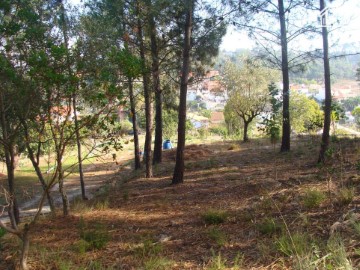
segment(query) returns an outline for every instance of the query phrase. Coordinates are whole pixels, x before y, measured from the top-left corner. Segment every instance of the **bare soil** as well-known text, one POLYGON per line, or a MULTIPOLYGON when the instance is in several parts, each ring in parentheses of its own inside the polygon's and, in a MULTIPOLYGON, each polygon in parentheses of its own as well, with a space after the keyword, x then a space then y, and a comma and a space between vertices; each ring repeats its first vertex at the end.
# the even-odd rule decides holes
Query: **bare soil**
MULTIPOLYGON (((85 203, 75 204, 71 216, 44 217, 32 233, 29 263, 32 269, 297 269, 298 256, 287 254, 279 248, 280 238, 288 236, 303 235, 305 244, 308 238, 314 254, 330 264, 331 255, 326 246, 330 238, 337 234, 341 236, 349 261, 355 269, 360 269, 360 234, 353 228, 360 216, 359 201, 360 139, 342 139, 332 143, 329 153, 329 162, 324 166, 316 166, 319 142, 319 137, 300 137, 293 140, 292 151, 288 153, 279 153, 278 149, 264 140, 254 140, 249 143, 227 142, 187 146, 185 153, 186 167, 184 183, 173 187, 170 183, 174 166, 175 149, 164 151, 164 162, 155 167, 155 177, 147 180, 142 172, 132 172, 130 168, 124 167, 111 174, 105 174, 107 184, 97 197, 85 203), (106 231, 110 237, 104 248, 81 252, 81 226, 106 231), (305 199, 308 193, 314 190, 322 192, 324 198, 317 206, 308 206, 305 199), (209 224, 203 216, 212 212, 224 213, 225 219, 217 224, 209 224), (350 190, 353 194, 349 200, 345 200, 340 190, 350 190), (266 231, 266 224, 270 219, 276 226, 266 231)), ((18 242, 7 234, 2 240, 2 249, 0 255, 0 269, 10 269, 18 257, 18 242)), ((334 267, 313 269, 341 269, 334 267)))

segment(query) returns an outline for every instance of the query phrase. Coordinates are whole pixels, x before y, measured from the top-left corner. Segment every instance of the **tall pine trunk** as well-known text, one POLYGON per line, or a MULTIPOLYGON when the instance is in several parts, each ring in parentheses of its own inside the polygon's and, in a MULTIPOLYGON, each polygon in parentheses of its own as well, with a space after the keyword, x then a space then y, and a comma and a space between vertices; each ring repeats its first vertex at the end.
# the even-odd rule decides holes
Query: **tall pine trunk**
MULTIPOLYGON (((153 175, 151 146, 152 138, 152 117, 151 94, 150 81, 148 75, 145 70, 143 73, 143 84, 145 104, 146 128, 144 155, 146 170, 146 178, 151 178, 153 175)), ((144 43, 142 23, 140 19, 140 11, 139 2, 137 1, 136 5, 137 25, 138 29, 137 30, 139 46, 140 53, 140 57, 143 62, 143 65, 146 66, 145 46, 144 43)))
POLYGON ((190 66, 191 39, 192 31, 193 1, 189 0, 187 3, 186 18, 184 30, 185 31, 184 40, 183 54, 181 75, 180 96, 180 102, 178 110, 178 139, 176 157, 176 162, 174 171, 173 175, 172 184, 178 184, 183 182, 184 172, 184 154, 185 146, 186 124, 186 101, 188 81, 190 66))
MULTIPOLYGON (((326 17, 324 13, 322 20, 322 27, 323 49, 324 75, 325 87, 325 97, 324 120, 324 124, 322 136, 321 146, 318 161, 318 163, 323 163, 325 160, 325 155, 329 145, 330 132, 331 118, 331 102, 332 104, 331 95, 331 79, 329 59, 328 36, 328 32, 326 24, 326 17)), ((320 0, 320 11, 325 10, 326 6, 324 0, 320 0)))
POLYGON ((73 111, 74 118, 75 130, 75 134, 77 147, 78 161, 79 177, 81 189, 82 198, 83 200, 87 200, 88 199, 86 195, 85 185, 83 169, 82 151, 81 146, 81 140, 79 126, 77 113, 76 108, 77 103, 76 98, 76 94, 74 93, 72 99, 73 107, 74 113, 73 111))
POLYGON ((133 82, 131 78, 128 78, 129 89, 130 107, 132 119, 133 134, 134 142, 134 146, 135 166, 135 170, 140 169, 141 167, 140 149, 139 144, 138 132, 137 121, 136 110, 134 94, 133 89, 133 82))
POLYGON ((151 46, 152 66, 152 73, 153 87, 155 95, 155 138, 154 149, 153 164, 161 163, 162 159, 162 142, 163 138, 162 123, 162 93, 160 85, 159 62, 157 40, 156 26, 155 23, 154 18, 151 12, 149 14, 149 25, 151 46))
POLYGON ((282 137, 281 152, 290 151, 290 137, 291 129, 290 124, 289 101, 290 97, 289 74, 288 60, 287 37, 286 22, 284 6, 283 0, 278 0, 279 13, 279 17, 281 33, 281 42, 282 64, 283 90, 283 120, 282 137))
MULTIPOLYGON (((78 86, 73 85, 75 89, 72 95, 72 104, 74 112, 75 135, 76 139, 78 157, 78 161, 79 177, 81 189, 82 199, 87 201, 85 186, 83 170, 82 161, 81 144, 79 127, 77 114, 76 109, 77 102, 76 99, 76 90, 78 90, 78 86)), ((74 72, 72 71, 69 50, 69 44, 68 27, 66 19, 66 13, 64 5, 62 0, 60 0, 61 18, 62 30, 64 40, 64 44, 66 49, 66 63, 69 77, 74 77, 74 72)))

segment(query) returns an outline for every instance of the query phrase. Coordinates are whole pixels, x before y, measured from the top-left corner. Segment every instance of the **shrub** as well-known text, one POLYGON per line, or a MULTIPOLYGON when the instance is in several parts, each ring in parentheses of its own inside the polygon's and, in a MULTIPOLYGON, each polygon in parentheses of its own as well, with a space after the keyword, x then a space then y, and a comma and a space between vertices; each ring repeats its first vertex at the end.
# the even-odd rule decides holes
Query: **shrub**
POLYGON ((214 126, 216 127, 212 127, 209 129, 212 134, 219 135, 225 137, 228 133, 227 128, 224 126, 214 126))
MULTIPOLYGON (((100 224, 96 224, 94 228, 88 228, 83 219, 81 219, 79 227, 80 234, 80 238, 88 243, 88 245, 83 244, 85 251, 96 249, 102 249, 107 244, 110 239, 109 233, 107 231, 104 227, 104 226, 100 224)), ((81 248, 80 246, 79 251, 82 251, 82 246, 81 248)))
POLYGON ((227 237, 225 233, 219 229, 217 228, 211 228, 211 229, 207 231, 207 234, 210 239, 216 242, 216 244, 220 246, 224 246, 225 245, 227 241, 227 237))
POLYGON ((224 258, 222 256, 220 252, 217 254, 212 250, 211 249, 212 253, 212 257, 209 262, 208 267, 205 269, 210 270, 224 270, 229 268, 226 265, 227 260, 224 258))
POLYGON ((139 246, 134 249, 135 255, 141 258, 148 257, 156 256, 163 251, 163 246, 160 244, 162 243, 158 243, 151 239, 145 239, 139 246))
POLYGON ((2 228, 0 228, 0 238, 4 236, 6 234, 6 230, 2 228))
POLYGON ((261 223, 257 224, 257 228, 261 234, 271 235, 277 232, 281 231, 281 225, 280 225, 272 218, 265 218, 261 223))
POLYGON ((226 221, 228 214, 224 211, 218 210, 214 210, 210 209, 202 215, 202 219, 204 220, 205 224, 209 225, 214 224, 220 224, 226 221))
POLYGON ((325 200, 326 197, 324 193, 320 191, 316 190, 307 190, 303 198, 303 203, 306 208, 314 208, 319 207, 321 203, 325 200))
POLYGON ((337 193, 336 200, 337 198, 337 203, 340 205, 347 205, 351 203, 354 197, 354 189, 352 188, 341 188, 337 193))
MULTIPOLYGON (((6 234, 6 230, 2 228, 0 228, 0 238, 1 238, 6 234)), ((0 251, 2 249, 2 245, 0 241, 0 251)))
POLYGON ((299 256, 303 256, 311 252, 312 246, 310 237, 307 234, 303 233, 295 233, 292 235, 283 235, 279 237, 276 241, 276 246, 278 250, 279 251, 285 255, 289 257, 294 256, 298 257, 299 256))
POLYGON ((164 257, 150 257, 149 259, 144 262, 144 270, 164 270, 171 269, 171 267, 173 263, 172 261, 164 257))

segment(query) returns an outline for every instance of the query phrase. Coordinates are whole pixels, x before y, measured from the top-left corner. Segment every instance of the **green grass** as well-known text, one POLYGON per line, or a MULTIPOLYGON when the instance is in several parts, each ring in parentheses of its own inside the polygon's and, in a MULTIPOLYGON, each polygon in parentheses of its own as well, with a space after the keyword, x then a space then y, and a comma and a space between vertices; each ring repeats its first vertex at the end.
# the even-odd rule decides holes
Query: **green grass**
POLYGON ((339 189, 336 195, 336 200, 338 204, 343 206, 347 205, 351 203, 354 197, 354 189, 352 188, 348 188, 344 187, 339 189))
POLYGON ((219 246, 224 246, 227 242, 227 237, 226 233, 220 230, 219 228, 213 227, 214 228, 210 228, 207 232, 207 236, 219 246))
POLYGON ((307 190, 304 195, 303 198, 303 204, 306 208, 311 209, 319 207, 322 202, 326 199, 326 196, 324 192, 316 190, 307 190))
POLYGON ((275 219, 271 218, 266 218, 256 225, 256 226, 258 230, 261 234, 267 235, 271 235, 277 232, 280 232, 282 228, 282 227, 275 219))
POLYGON ((225 211, 212 209, 210 209, 205 212, 205 213, 202 214, 202 218, 206 225, 214 225, 223 223, 227 220, 228 216, 227 212, 225 211))
POLYGON ((82 218, 81 218, 79 226, 79 230, 80 238, 86 242, 83 242, 79 243, 79 250, 80 252, 85 251, 104 248, 110 239, 110 236, 108 232, 102 224, 97 224, 96 223, 94 227, 89 227, 82 218))
POLYGON ((300 233, 298 232, 291 235, 285 234, 281 235, 276 241, 276 246, 278 250, 279 251, 285 255, 289 257, 294 256, 302 256, 310 252, 312 246, 311 239, 308 234, 304 233, 300 233))
POLYGON ((143 264, 144 268, 142 269, 147 270, 164 270, 171 269, 171 266, 175 263, 165 257, 158 256, 154 256, 145 260, 143 264))

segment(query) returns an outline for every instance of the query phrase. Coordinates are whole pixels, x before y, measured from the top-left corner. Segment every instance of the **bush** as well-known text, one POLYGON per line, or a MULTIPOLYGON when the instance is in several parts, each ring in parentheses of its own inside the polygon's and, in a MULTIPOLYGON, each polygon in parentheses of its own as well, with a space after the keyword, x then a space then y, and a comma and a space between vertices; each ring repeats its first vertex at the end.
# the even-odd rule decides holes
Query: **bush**
POLYGON ((225 211, 217 210, 209 210, 202 215, 202 219, 204 220, 205 224, 209 225, 214 224, 220 224, 226 221, 228 215, 225 211))
POLYGON ((272 218, 265 218, 261 223, 257 224, 257 228, 261 234, 271 235, 277 232, 281 231, 281 225, 280 225, 272 218))
POLYGON ((79 227, 80 234, 80 238, 88 243, 88 246, 84 243, 80 244, 79 251, 85 250, 85 251, 97 249, 102 249, 107 244, 110 239, 109 233, 107 231, 104 227, 104 226, 100 224, 96 224, 94 228, 88 228, 83 219, 81 219, 79 227))
POLYGON ((337 203, 340 205, 347 205, 351 203, 354 197, 354 189, 350 188, 341 188, 337 193, 336 200, 337 198, 337 203))
POLYGON ((142 243, 137 247, 134 250, 136 256, 141 258, 150 257, 156 256, 162 252, 163 248, 162 244, 161 243, 157 243, 153 240, 148 238, 146 239, 144 239, 142 243))
POLYGON ((211 228, 211 229, 207 231, 207 234, 210 239, 216 242, 216 244, 220 246, 224 246, 225 245, 227 241, 227 237, 225 233, 219 229, 217 228, 211 228))
POLYGON ((316 190, 307 190, 303 198, 303 203, 306 208, 314 208, 319 207, 321 203, 325 200, 326 197, 324 193, 320 191, 316 190))
POLYGON ((291 236, 287 235, 283 235, 279 237, 276 241, 276 246, 278 250, 279 251, 285 255, 289 257, 294 256, 298 257, 301 256, 311 253, 312 249, 312 245, 310 237, 307 234, 303 233, 295 233, 291 236))
POLYGON ((4 236, 6 234, 6 230, 2 228, 0 228, 0 238, 4 236))
POLYGON ((215 127, 211 127, 210 129, 210 131, 212 134, 219 135, 225 137, 228 133, 227 128, 224 126, 219 126, 215 127))

